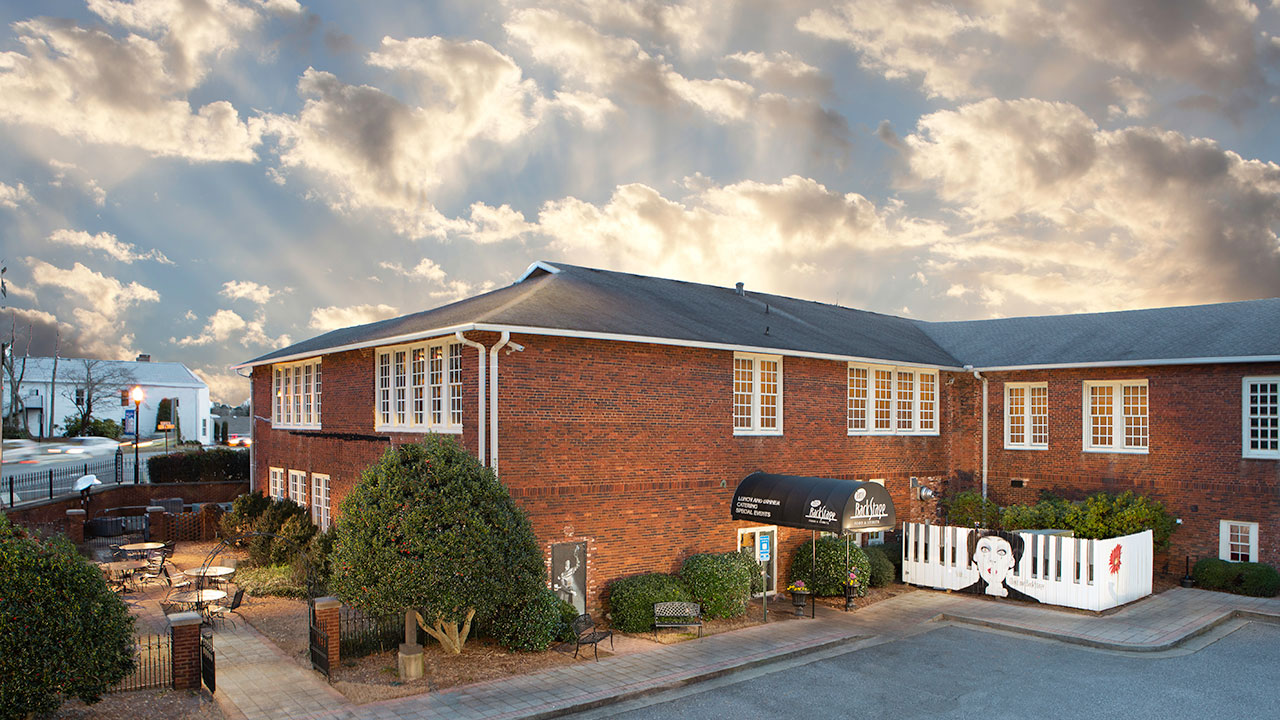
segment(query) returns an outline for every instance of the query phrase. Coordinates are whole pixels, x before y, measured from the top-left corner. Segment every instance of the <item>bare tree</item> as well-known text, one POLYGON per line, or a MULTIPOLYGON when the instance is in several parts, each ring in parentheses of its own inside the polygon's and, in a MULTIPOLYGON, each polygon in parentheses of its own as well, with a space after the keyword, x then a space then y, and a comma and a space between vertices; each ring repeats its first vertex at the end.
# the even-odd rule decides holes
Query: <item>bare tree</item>
POLYGON ((84 358, 75 360, 69 373, 70 390, 64 395, 73 401, 76 407, 77 415, 75 423, 80 432, 84 432, 92 421, 95 407, 120 396, 121 391, 127 391, 134 380, 133 374, 127 367, 93 358, 84 358))
MULTIPOLYGON (((53 354, 53 362, 48 395, 49 397, 48 421, 47 421, 49 436, 53 436, 54 418, 54 408, 56 396, 55 391, 60 345, 60 329, 55 328, 55 346, 53 354)), ((41 440, 45 438, 44 427, 42 423, 41 436, 41 440)))
MULTIPOLYGON (((13 415, 18 412, 18 407, 20 400, 20 386, 24 379, 26 362, 29 354, 32 337, 32 326, 27 326, 25 346, 20 361, 17 356, 16 349, 19 341, 16 320, 16 312, 12 318, 10 338, 7 344, 8 352, 0 353, 3 357, 4 363, 4 372, 8 375, 9 383, 9 411, 7 419, 12 419, 13 415)), ((30 438, 28 414, 24 407, 21 415, 23 435, 30 438)))

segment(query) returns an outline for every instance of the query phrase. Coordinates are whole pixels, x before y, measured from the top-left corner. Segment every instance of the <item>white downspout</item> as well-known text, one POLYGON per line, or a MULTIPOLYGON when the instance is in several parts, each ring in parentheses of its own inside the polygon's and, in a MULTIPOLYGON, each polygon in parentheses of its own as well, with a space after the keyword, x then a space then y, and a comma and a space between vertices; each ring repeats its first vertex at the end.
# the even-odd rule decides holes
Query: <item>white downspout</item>
POLYGON ((986 500, 988 495, 988 380, 970 365, 966 365, 964 369, 972 371, 973 376, 981 381, 982 385, 982 498, 986 500))
POLYGON ((490 425, 490 460, 489 465, 494 472, 498 472, 498 361, 497 354, 500 349, 507 344, 510 338, 510 332, 503 330, 498 341, 489 350, 490 368, 490 413, 489 417, 490 425))
POLYGON ((480 343, 466 338, 461 330, 457 330, 454 337, 465 345, 476 348, 478 352, 478 435, 477 456, 482 466, 487 465, 486 452, 486 378, 485 347, 480 343))

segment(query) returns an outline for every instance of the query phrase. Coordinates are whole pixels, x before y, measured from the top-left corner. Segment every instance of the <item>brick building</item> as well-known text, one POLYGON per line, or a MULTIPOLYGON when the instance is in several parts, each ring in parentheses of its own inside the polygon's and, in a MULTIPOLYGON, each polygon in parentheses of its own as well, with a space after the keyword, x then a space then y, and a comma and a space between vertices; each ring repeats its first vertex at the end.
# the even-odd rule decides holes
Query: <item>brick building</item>
POLYGON ((1172 552, 1280 562, 1280 435, 1277 394, 1280 372, 1280 300, 1102 314, 950 323, 929 323, 772 295, 557 264, 536 263, 512 286, 428 311, 332 332, 245 362, 252 374, 254 488, 308 505, 323 526, 364 469, 391 445, 416 441, 428 432, 449 434, 495 469, 529 515, 549 561, 585 549, 585 604, 594 608, 609 580, 643 571, 675 572, 688 554, 748 547, 767 534, 777 549, 769 583, 784 587, 790 556, 809 533, 728 519, 736 483, 753 471, 879 481, 891 492, 899 522, 936 518, 937 507, 916 490, 983 489, 998 501, 1034 499, 1042 489, 1074 497, 1095 490, 1134 489, 1162 500, 1183 521, 1172 552))

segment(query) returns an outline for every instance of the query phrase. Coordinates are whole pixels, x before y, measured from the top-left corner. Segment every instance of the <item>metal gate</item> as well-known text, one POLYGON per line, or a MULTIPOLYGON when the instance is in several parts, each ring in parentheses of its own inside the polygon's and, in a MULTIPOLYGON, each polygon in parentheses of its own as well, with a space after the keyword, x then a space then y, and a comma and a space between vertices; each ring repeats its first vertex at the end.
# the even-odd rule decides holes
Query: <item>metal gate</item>
POLYGON ((202 683, 209 689, 211 694, 216 692, 216 667, 212 633, 206 634, 202 632, 200 640, 201 672, 202 683))
POLYGON ((315 613, 314 600, 308 600, 309 614, 309 638, 310 658, 313 669, 321 672, 331 682, 328 635, 320 629, 315 613))

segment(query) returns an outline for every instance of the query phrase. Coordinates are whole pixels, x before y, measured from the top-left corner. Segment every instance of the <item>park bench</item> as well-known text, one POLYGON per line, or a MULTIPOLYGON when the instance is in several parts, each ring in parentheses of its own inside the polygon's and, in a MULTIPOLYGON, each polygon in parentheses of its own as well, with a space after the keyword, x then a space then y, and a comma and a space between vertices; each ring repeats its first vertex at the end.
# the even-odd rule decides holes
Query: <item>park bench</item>
POLYGON ((682 627, 698 627, 698 637, 702 637, 702 628, 701 609, 699 604, 690 602, 673 601, 655 603, 653 607, 655 621, 654 625, 655 639, 659 628, 682 627))

